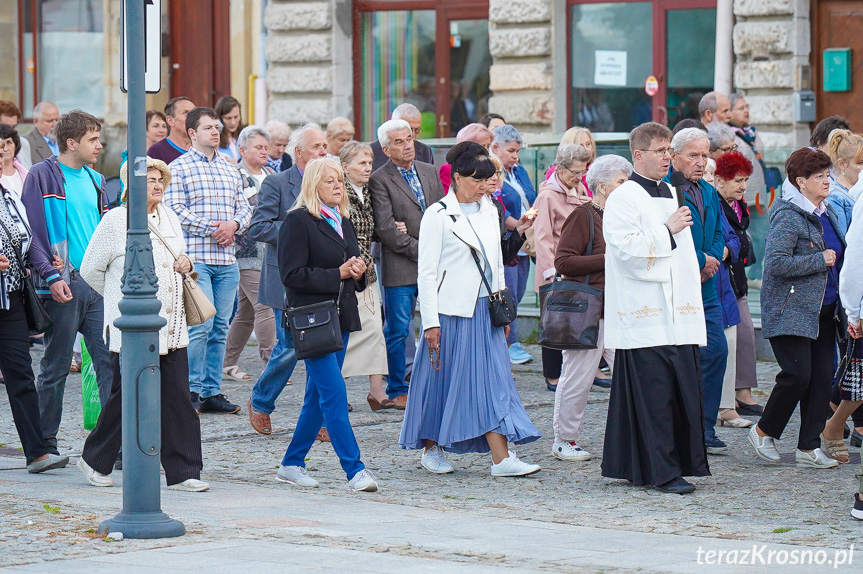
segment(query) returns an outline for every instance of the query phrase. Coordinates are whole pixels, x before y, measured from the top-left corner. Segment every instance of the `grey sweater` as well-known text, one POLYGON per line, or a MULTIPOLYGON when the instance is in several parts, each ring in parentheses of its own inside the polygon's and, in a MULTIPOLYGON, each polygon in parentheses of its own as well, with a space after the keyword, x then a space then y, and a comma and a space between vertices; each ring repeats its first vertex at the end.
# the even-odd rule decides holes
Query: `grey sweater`
MULTIPOLYGON (((827 282, 827 267, 822 253, 826 248, 822 226, 817 216, 807 212, 790 201, 783 199, 776 202, 770 213, 770 225, 767 233, 761 299, 761 316, 763 337, 768 338, 784 335, 793 335, 814 339, 818 337, 819 316, 827 282)), ((834 210, 827 204, 827 216, 844 245, 844 235, 838 225, 834 210)))

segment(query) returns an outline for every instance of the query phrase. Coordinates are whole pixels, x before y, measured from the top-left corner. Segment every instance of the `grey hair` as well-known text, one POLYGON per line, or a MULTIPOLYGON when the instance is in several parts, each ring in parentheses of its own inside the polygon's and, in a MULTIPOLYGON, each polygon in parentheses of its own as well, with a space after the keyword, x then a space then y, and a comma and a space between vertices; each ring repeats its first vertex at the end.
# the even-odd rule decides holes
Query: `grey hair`
POLYGON ((583 146, 576 144, 564 144, 559 147, 555 159, 555 165, 568 167, 575 161, 587 163, 591 158, 590 152, 583 146))
POLYGON ((673 154, 680 154, 688 144, 703 139, 708 139, 707 134, 702 130, 698 128, 684 128, 674 135, 671 141, 671 146, 673 154))
POLYGON ((240 133, 237 139, 237 148, 248 148, 250 141, 257 136, 263 136, 269 144, 271 138, 270 133, 265 128, 255 125, 248 125, 240 133))
POLYGON ((353 141, 348 141, 341 149, 339 155, 339 159, 341 163, 347 164, 351 163, 354 159, 362 153, 367 154, 372 160, 374 156, 373 151, 370 145, 363 142, 353 141))
POLYGON ((53 102, 47 101, 41 101, 34 107, 33 114, 34 119, 41 119, 42 113, 47 107, 52 106, 56 108, 58 107, 53 102))
POLYGON ((708 125, 707 136, 710 143, 710 152, 715 151, 725 143, 734 141, 735 135, 732 129, 724 123, 717 122, 713 122, 708 125))
POLYGON ((729 99, 731 108, 733 108, 738 100, 742 99, 746 99, 743 93, 739 92, 734 92, 728 95, 729 99))
POLYGON ((701 99, 698 106, 699 117, 703 117, 705 112, 708 111, 715 114, 718 109, 718 97, 721 93, 714 91, 712 91, 705 94, 701 99))
POLYGON ((515 142, 519 144, 524 143, 517 129, 510 124, 504 124, 506 125, 499 126, 493 130, 494 137, 493 144, 499 146, 504 145, 510 142, 515 142))
POLYGON ((411 129, 410 124, 403 119, 391 119, 380 125, 377 131, 378 141, 382 147, 390 147, 390 133, 397 131, 406 130, 410 131, 411 129))
POLYGON ((421 117, 421 112, 416 106, 410 103, 402 103, 393 110, 391 117, 392 120, 399 119, 412 118, 421 117))
POLYGON ((628 179, 633 171, 633 167, 631 163, 622 156, 611 154, 607 154, 599 157, 591 164, 586 176, 588 188, 592 190, 596 190, 600 184, 608 185, 622 172, 628 179))
POLYGON ((323 131, 320 125, 316 123, 311 122, 305 124, 292 133, 288 145, 287 151, 294 162, 296 162, 296 148, 299 147, 303 150, 307 144, 306 140, 309 133, 315 130, 323 134, 323 131))
POLYGON ((272 119, 267 121, 264 127, 270 134, 271 138, 290 138, 291 132, 290 126, 286 123, 276 119, 272 119))

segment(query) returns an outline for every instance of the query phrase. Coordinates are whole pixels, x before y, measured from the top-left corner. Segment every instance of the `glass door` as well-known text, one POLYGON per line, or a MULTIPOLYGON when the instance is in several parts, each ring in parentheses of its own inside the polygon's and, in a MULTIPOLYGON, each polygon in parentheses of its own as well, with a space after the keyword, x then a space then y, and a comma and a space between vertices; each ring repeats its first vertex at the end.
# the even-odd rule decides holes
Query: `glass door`
POLYGON ((479 19, 448 19, 448 77, 447 103, 443 110, 439 110, 439 116, 444 120, 438 122, 438 135, 442 137, 455 137, 459 130, 470 123, 475 123, 488 112, 488 100, 491 94, 489 87, 489 70, 492 60, 489 48, 489 24, 487 18, 479 19))
POLYGON ((681 120, 686 118, 699 119, 698 104, 704 94, 713 90, 715 55, 716 11, 713 7, 700 9, 669 9, 665 11, 666 29, 670 39, 666 43, 666 67, 667 75, 665 105, 659 113, 665 112, 666 118, 658 118, 672 128, 681 120))

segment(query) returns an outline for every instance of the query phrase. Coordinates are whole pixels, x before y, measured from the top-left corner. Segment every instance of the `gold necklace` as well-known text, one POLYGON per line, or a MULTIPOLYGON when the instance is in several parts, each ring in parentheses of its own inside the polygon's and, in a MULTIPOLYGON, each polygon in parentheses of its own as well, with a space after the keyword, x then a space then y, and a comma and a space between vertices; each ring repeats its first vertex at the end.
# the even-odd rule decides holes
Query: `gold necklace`
POLYGON ((591 198, 590 203, 591 205, 601 212, 604 212, 604 207, 603 207, 598 204, 592 199, 591 198))

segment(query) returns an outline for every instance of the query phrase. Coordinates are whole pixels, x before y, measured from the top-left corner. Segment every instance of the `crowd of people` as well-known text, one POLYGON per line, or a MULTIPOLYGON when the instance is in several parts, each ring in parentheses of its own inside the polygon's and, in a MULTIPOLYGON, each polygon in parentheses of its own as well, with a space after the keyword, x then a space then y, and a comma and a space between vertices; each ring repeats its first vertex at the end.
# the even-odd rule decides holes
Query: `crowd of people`
MULTIPOLYGON (((190 491, 209 489, 203 480, 199 415, 247 412, 255 432, 272 434, 271 415, 299 360, 306 361, 305 395, 290 443, 276 473, 279 480, 301 487, 318 487, 303 462, 315 441, 330 441, 353 490, 375 491, 378 481, 365 466, 351 425, 345 378, 369 377, 368 408, 404 410, 399 447, 420 450, 420 464, 433 474, 455 471, 446 454, 491 453, 491 476, 527 476, 542 468, 518 458, 510 447, 542 438, 518 398, 511 366, 535 360, 519 340, 515 309, 529 287, 542 294, 541 321, 571 320, 541 347, 544 384, 555 396, 550 454, 563 461, 586 461, 592 456, 580 441, 589 390, 610 390, 601 475, 682 495, 696 489, 685 477, 710 475, 709 457, 729 451, 714 427, 745 428, 755 456, 772 464, 782 459, 776 445, 796 408, 802 417, 795 456, 796 465, 821 470, 849 462, 848 442, 858 447, 863 437, 863 330, 859 321, 863 290, 863 219, 855 203, 863 186, 863 140, 839 115, 822 120, 812 132, 811 146, 794 151, 785 163, 786 180, 770 211, 765 252, 755 256, 748 199, 767 197, 763 148, 743 95, 709 92, 699 103, 700 120, 679 121, 674 129, 648 121, 629 133, 631 158, 599 153, 591 131, 573 126, 562 138, 553 164, 537 184, 518 160, 524 142, 518 130, 496 113, 462 127, 442 166, 435 167, 433 150, 419 141, 421 114, 411 103, 398 105, 370 144, 358 142, 348 117, 292 129, 280 120, 245 126, 240 101, 225 95, 211 109, 177 96, 163 110, 147 112, 147 205, 160 307, 159 355, 162 378, 162 461, 169 488, 190 491), (756 403, 756 336, 747 296, 753 266, 762 268, 761 327, 781 367, 765 406, 756 403), (262 373, 243 402, 222 393, 222 379, 252 382, 239 357, 254 332, 262 373), (183 289, 192 276, 215 309, 210 318, 187 316, 183 289), (418 340, 412 324, 418 301, 422 329, 418 340), (562 300, 563 287, 591 297, 562 300)), ((0 227, 0 365, 30 473, 65 467, 70 460, 57 449, 65 383, 79 332, 94 365, 102 410, 76 464, 92 486, 112 486, 111 470, 121 467, 121 335, 116 326, 124 271, 126 200, 110 210, 103 176, 94 169, 101 149, 99 120, 79 109, 60 115, 56 105, 42 101, 34 111, 34 129, 22 138, 15 129, 22 114, 11 102, 0 102, 0 150, 2 157, 0 227), (37 377, 32 372, 29 335, 42 335, 45 346, 37 377)), ((852 514, 863 520, 863 499, 858 492, 852 514)), ((125 189, 129 168, 124 162, 119 174, 125 189)))

